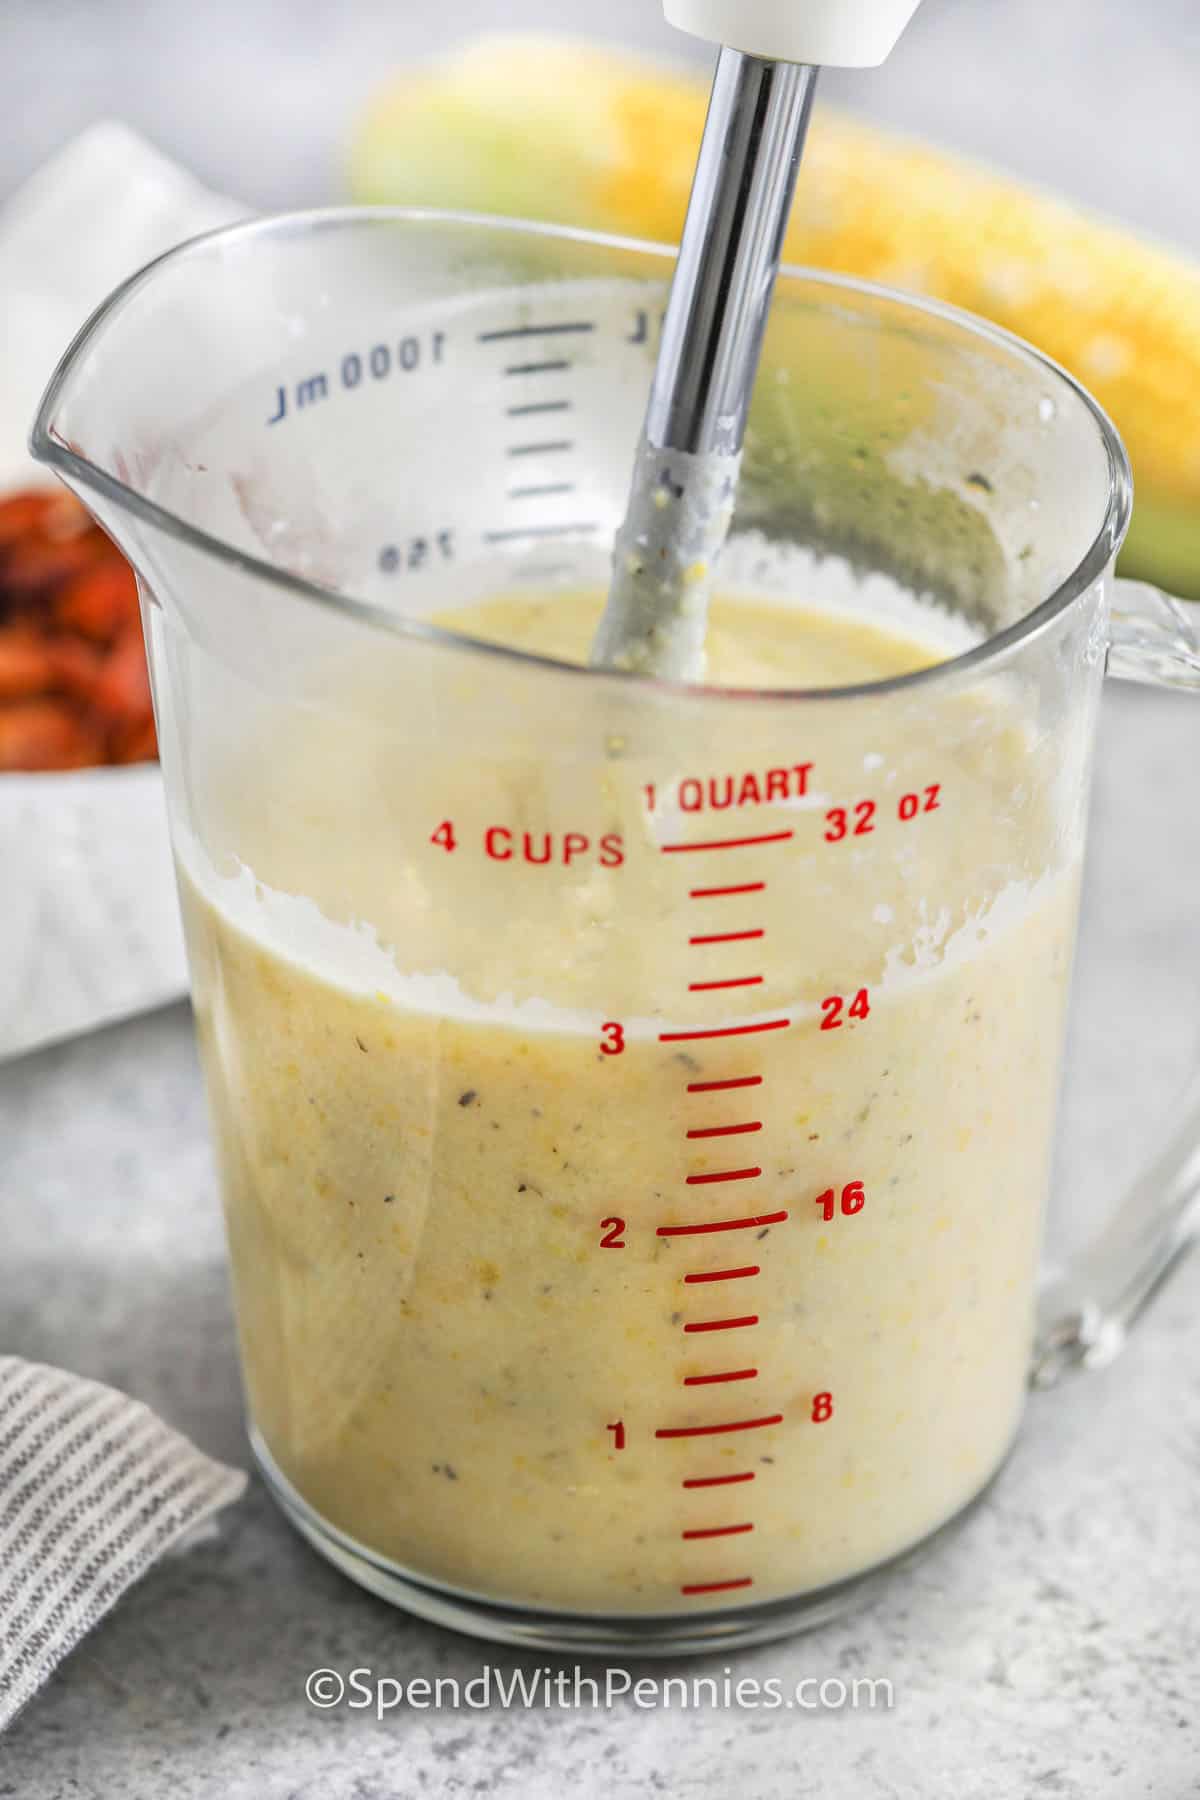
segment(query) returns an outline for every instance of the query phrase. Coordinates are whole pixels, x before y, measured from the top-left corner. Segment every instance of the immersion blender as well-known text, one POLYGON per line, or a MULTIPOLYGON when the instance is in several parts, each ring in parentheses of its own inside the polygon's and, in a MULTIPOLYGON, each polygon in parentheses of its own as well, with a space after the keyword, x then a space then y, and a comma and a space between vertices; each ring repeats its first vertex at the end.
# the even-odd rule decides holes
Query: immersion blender
POLYGON ((663 0, 669 22, 721 46, 625 519, 616 539, 611 590, 591 654, 592 666, 620 668, 678 680, 702 680, 707 613, 714 571, 732 516, 747 416, 820 64, 865 68, 885 61, 920 0, 663 0))

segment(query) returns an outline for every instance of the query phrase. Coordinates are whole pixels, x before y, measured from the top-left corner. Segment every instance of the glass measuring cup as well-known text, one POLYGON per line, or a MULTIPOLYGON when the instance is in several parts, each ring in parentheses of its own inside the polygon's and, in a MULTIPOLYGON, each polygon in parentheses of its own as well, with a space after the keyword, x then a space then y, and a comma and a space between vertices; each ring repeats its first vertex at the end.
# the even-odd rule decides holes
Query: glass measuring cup
POLYGON ((554 601, 603 583, 647 388, 671 258, 648 247, 488 220, 361 210, 255 223, 195 241, 126 284, 76 340, 46 396, 33 443, 118 538, 138 570, 226 1216, 254 1449, 284 1512, 326 1555, 369 1587, 445 1624, 515 1641, 609 1651, 694 1649, 759 1641, 827 1616, 966 1511, 1005 1460, 1029 1378, 1107 1356, 1188 1235, 1196 1187, 1196 1104, 1133 1203, 1035 1317, 1036 1276, 1096 712, 1104 671, 1196 686, 1200 662, 1184 616, 1160 595, 1112 580, 1130 505, 1127 463, 1108 421, 1074 383, 1023 345, 964 315, 828 276, 786 274, 769 331, 725 585, 788 614, 801 601, 847 621, 880 615, 928 632, 936 667, 857 687, 800 692, 668 688, 452 635, 431 620, 515 590, 554 601))

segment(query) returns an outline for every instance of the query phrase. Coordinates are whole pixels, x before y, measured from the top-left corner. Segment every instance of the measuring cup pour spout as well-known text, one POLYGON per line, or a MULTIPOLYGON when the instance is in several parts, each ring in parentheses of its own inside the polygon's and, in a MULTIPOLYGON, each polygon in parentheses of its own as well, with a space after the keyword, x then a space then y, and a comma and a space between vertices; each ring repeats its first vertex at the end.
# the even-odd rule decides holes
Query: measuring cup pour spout
POLYGON ((136 565, 230 1257, 253 1451, 285 1515, 340 1569, 424 1617, 524 1646, 617 1654, 729 1649, 827 1619, 966 1514, 1006 1461, 1031 1384, 1108 1357, 1198 1226, 1200 1088, 1190 1090, 1175 1137, 1085 1257, 1037 1296, 1096 720, 1106 674, 1198 690, 1200 647, 1182 609, 1113 577, 1131 506, 1127 461, 1109 421, 1072 379, 1002 331, 949 309, 830 276, 782 270, 765 337, 705 687, 585 666, 652 378, 652 335, 674 264, 663 249, 497 220, 359 209, 243 225, 182 247, 124 286, 75 342, 41 406, 33 448, 95 511, 136 565))

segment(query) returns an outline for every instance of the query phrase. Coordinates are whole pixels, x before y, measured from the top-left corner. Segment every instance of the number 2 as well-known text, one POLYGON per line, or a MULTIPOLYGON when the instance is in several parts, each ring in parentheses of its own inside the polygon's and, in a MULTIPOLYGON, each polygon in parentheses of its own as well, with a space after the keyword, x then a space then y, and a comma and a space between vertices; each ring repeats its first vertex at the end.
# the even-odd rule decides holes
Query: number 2
POLYGON ((625 1248, 624 1234, 626 1227, 626 1221, 619 1217, 613 1216, 601 1220, 602 1235, 600 1241, 600 1246, 606 1248, 625 1248))

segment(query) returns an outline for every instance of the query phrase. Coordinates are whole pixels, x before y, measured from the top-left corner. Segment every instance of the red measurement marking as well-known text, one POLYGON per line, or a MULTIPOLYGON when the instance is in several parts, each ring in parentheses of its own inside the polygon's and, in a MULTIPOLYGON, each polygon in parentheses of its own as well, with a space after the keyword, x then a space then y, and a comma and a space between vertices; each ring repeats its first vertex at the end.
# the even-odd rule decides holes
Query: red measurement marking
POLYGON ((688 891, 690 898, 720 897, 765 891, 766 882, 756 882, 727 886, 699 888, 688 891))
POLYGON ((745 1369, 685 1377, 682 1385, 689 1386, 706 1385, 757 1378, 758 1374, 757 1368, 745 1369))
POLYGON ((686 1178, 686 1185, 702 1185, 759 1178, 762 1173, 761 1167, 754 1166, 746 1168, 691 1175, 686 1178))
POLYGON ((753 835, 724 840, 712 840, 663 845, 659 848, 665 853, 694 852, 756 846, 758 845, 792 840, 794 833, 791 829, 772 833, 753 835))
POLYGON ((774 1414, 750 1419, 687 1427, 669 1428, 657 1428, 655 1435, 657 1439, 678 1439, 721 1434, 745 1430, 770 1427, 782 1423, 784 1415, 774 1414))
POLYGON ((689 1323, 685 1324, 684 1331, 690 1333, 749 1327, 756 1325, 759 1321, 759 1315, 746 1315, 733 1318, 689 1323))
POLYGON ((757 975, 752 977, 700 981, 689 983, 689 991, 697 992, 745 987, 762 984, 763 976, 757 975))
POLYGON ((774 1020, 722 1028, 714 1028, 675 1032, 659 1033, 658 1042, 685 1042, 747 1035, 787 1028, 792 1024, 789 1017, 774 1020))
POLYGON ((685 1530, 681 1532, 681 1538, 685 1540, 703 1539, 742 1534, 754 1530, 753 1523, 746 1523, 719 1527, 685 1530))
POLYGON ((699 1595, 745 1588, 753 1585, 753 1578, 747 1577, 715 1582, 685 1585, 679 1590, 683 1596, 699 1595))
POLYGON ((688 941, 690 945, 697 946, 730 942, 747 941, 764 938, 764 929, 752 929, 742 931, 691 936, 688 941))
POLYGON ((766 1226, 787 1221, 788 1215, 787 1211, 780 1211, 775 1213, 729 1220, 708 1222, 696 1224, 657 1228, 656 1235, 667 1236, 699 1235, 709 1233, 766 1226))
MULTIPOLYGON (((690 1284, 756 1276, 760 1271, 759 1265, 749 1265, 730 1269, 691 1273, 684 1276, 684 1282, 690 1284)), ((698 1329, 701 1327, 689 1326, 684 1329, 698 1329)))
POLYGON ((689 1083, 687 1087, 688 1093, 722 1091, 761 1085, 763 1079, 761 1075, 752 1075, 747 1077, 689 1083))
POLYGON ((686 1135, 688 1139, 702 1139, 752 1133, 762 1130, 762 1122, 749 1122, 721 1127, 699 1128, 689 1130, 686 1135))
POLYGON ((743 1472, 702 1478, 692 1478, 684 1479, 681 1484, 684 1489, 695 1489, 753 1481, 757 1477, 754 1471, 743 1472))

